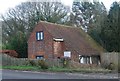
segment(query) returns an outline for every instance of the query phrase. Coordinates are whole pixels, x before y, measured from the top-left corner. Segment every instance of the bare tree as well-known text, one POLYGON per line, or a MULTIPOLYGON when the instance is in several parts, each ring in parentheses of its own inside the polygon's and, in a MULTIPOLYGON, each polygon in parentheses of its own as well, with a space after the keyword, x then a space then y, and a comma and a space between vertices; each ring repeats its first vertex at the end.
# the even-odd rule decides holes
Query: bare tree
POLYGON ((28 37, 30 33, 33 29, 34 27, 40 20, 45 21, 56 23, 62 24, 66 24, 69 20, 68 14, 69 12, 69 8, 65 6, 59 2, 24 2, 12 9, 8 9, 10 10, 4 15, 2 15, 2 19, 4 20, 2 28, 3 31, 2 36, 3 34, 3 41, 9 41, 9 39, 19 31, 23 32, 28 37))
POLYGON ((21 4, 12 9, 8 9, 10 10, 4 15, 2 15, 2 19, 4 20, 2 26, 2 40, 5 46, 5 49, 11 49, 15 50, 19 53, 19 57, 27 57, 27 38, 29 37, 30 33, 38 22, 41 20, 44 21, 52 22, 54 23, 65 24, 69 21, 69 17, 68 14, 69 10, 68 7, 65 6, 59 2, 24 2, 26 3, 21 3, 21 4))

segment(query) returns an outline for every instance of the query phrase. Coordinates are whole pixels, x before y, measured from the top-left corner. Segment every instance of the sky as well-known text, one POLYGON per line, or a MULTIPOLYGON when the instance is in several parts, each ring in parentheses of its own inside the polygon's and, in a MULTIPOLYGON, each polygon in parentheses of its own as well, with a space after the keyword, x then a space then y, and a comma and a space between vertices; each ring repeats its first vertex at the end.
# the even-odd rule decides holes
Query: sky
MULTIPOLYGON (((4 14, 9 8, 13 8, 17 5, 18 5, 22 2, 28 1, 26 0, 2 0, 0 3, 0 14, 4 14)), ((112 3, 112 2, 116 1, 120 1, 120 0, 99 0, 103 2, 107 9, 108 11, 110 7, 110 6, 112 3)), ((64 2, 62 3, 68 6, 71 6, 73 1, 73 0, 60 0, 60 1, 64 2)), ((59 0, 57 0, 58 2, 59 0)), ((45 0, 43 0, 43 1, 44 1, 45 0)), ((47 0, 47 1, 48 1, 49 0, 47 0)), ((54 0, 54 1, 55 1, 55 0, 54 0)))

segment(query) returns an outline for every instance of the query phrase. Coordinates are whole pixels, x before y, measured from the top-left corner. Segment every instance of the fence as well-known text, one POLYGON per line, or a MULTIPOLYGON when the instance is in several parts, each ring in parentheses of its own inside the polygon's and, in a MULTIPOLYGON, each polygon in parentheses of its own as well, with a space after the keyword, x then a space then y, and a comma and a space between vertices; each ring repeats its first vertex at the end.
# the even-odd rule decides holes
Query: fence
MULTIPOLYGON (((14 66, 15 65, 15 66, 26 66, 26 65, 31 65, 31 63, 32 63, 32 65, 34 65, 34 63, 37 64, 38 63, 38 60, 37 59, 32 60, 27 58, 15 58, 5 54, 0 54, 0 57, 2 57, 2 64, 3 66, 14 66), (35 62, 33 63, 33 61, 35 62), (32 61, 32 62, 31 61, 32 61)), ((46 63, 49 67, 64 67, 63 60, 60 59, 47 59, 45 60, 46 63)), ((76 63, 77 62, 71 61, 69 60, 67 67, 74 67, 74 68, 78 68, 81 67, 80 63, 76 63)))
POLYGON ((116 69, 117 71, 118 67, 120 68, 118 65, 120 65, 119 61, 120 55, 120 53, 114 52, 110 52, 112 53, 102 53, 101 56, 101 66, 102 66, 109 69, 116 69))
POLYGON ((2 57, 2 65, 4 66, 9 65, 7 66, 14 65, 25 65, 30 64, 28 62, 30 61, 26 58, 18 58, 20 59, 16 58, 15 58, 5 54, 0 54, 0 57, 2 57))
POLYGON ((47 59, 46 62, 48 65, 48 66, 53 67, 63 67, 63 62, 59 59, 47 59))
MULTIPOLYGON (((0 54, 0 56, 2 60, 2 65, 5 66, 15 66, 13 65, 18 66, 22 66, 31 65, 30 62, 30 61, 34 61, 37 65, 38 61, 37 59, 34 60, 26 58, 15 58, 5 54, 0 54)), ((63 65, 60 59, 48 59, 44 61, 46 62, 48 66, 52 67, 56 66, 57 67, 62 67, 63 65)))
MULTIPOLYGON (((119 59, 117 58, 120 58, 120 54, 118 53, 113 52, 111 53, 102 53, 101 56, 101 65, 102 67, 110 69, 114 69, 118 70, 119 69, 120 71, 120 61, 118 61, 119 59)), ((13 66, 11 65, 15 66, 13 65, 22 66, 30 65, 30 63, 31 59, 25 58, 15 58, 5 54, 0 54, 0 57, 2 57, 2 65, 5 66, 13 66)), ((53 66, 58 67, 63 67, 63 62, 59 59, 48 59, 46 60, 45 60, 49 67, 55 67, 53 66)), ((84 65, 71 61, 69 61, 69 67, 79 68, 80 67, 84 68, 87 67, 97 67, 93 65, 84 65)), ((34 60, 36 62, 39 60, 34 60)))

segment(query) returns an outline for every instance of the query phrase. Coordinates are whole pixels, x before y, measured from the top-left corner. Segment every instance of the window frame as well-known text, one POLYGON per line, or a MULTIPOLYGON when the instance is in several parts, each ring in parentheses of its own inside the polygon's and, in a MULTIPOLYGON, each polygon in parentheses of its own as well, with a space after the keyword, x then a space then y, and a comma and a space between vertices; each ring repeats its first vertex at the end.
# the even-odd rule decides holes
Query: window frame
POLYGON ((37 41, 41 41, 44 40, 44 32, 43 31, 38 31, 38 32, 36 32, 36 39, 37 41), (38 35, 39 34, 39 36, 38 35), (40 37, 38 38, 38 37, 40 37))
POLYGON ((43 59, 44 59, 44 55, 38 55, 37 54, 36 59, 40 59, 38 60, 43 59))

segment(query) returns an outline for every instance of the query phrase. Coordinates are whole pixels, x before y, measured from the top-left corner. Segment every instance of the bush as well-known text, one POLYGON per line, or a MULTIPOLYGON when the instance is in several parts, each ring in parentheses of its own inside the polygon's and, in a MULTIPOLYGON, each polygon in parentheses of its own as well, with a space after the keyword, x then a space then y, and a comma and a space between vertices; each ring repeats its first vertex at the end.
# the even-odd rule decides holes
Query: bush
POLYGON ((107 69, 108 69, 109 63, 105 61, 100 65, 104 68, 107 69))
POLYGON ((116 64, 112 63, 113 62, 110 63, 104 62, 102 65, 103 68, 111 70, 117 70, 118 69, 116 64))
POLYGON ((42 67, 40 68, 43 69, 48 69, 48 66, 44 60, 38 60, 38 66, 42 67))
POLYGON ((36 66, 37 65, 35 61, 33 60, 29 60, 30 65, 32 66, 36 66))
POLYGON ((108 66, 109 71, 110 70, 114 70, 115 68, 115 64, 114 63, 110 63, 108 66))
POLYGON ((118 71, 120 74, 120 64, 118 64, 118 71))
POLYGON ((63 64, 64 69, 65 67, 69 67, 70 61, 70 59, 66 57, 67 58, 61 58, 61 61, 63 64))

